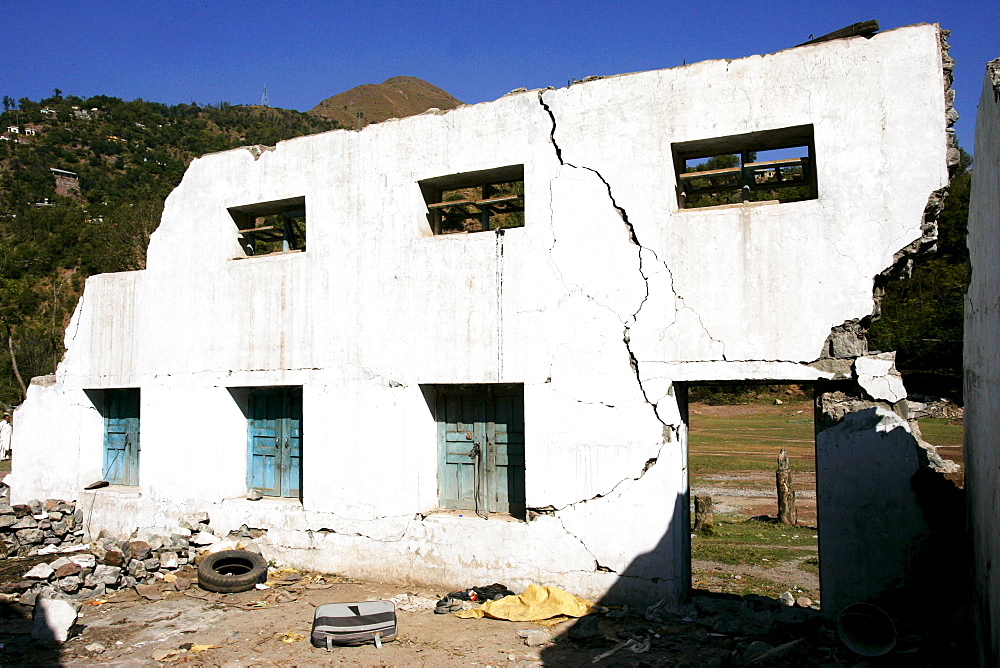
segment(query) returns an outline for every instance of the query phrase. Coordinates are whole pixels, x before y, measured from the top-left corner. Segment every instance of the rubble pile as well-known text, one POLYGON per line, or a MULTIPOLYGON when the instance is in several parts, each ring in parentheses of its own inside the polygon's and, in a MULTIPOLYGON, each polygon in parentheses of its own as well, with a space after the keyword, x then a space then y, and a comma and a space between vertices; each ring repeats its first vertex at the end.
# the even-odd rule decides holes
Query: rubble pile
MULTIPOLYGON (((83 544, 83 528, 74 528, 60 544, 47 542, 47 537, 36 543, 34 533, 22 540, 19 532, 31 530, 45 534, 53 529, 38 527, 16 529, 17 556, 34 556, 62 552, 51 561, 39 563, 24 574, 20 581, 0 586, 0 592, 25 605, 34 605, 38 597, 79 601, 98 598, 111 590, 125 589, 162 580, 174 581, 177 577, 171 574, 189 564, 195 564, 207 554, 229 549, 244 549, 260 553, 260 549, 254 541, 256 533, 244 526, 224 539, 211 534, 208 513, 197 513, 181 518, 176 527, 140 529, 124 540, 101 533, 94 541, 83 544)), ((22 506, 0 506, 0 518, 8 516, 53 524, 67 521, 62 519, 42 520, 38 518, 39 513, 29 514, 32 509, 52 507, 51 515, 68 512, 73 527, 81 526, 82 516, 72 505, 58 500, 50 500, 43 503, 31 502, 22 506)))
POLYGON ((0 556, 30 556, 38 554, 55 553, 66 547, 79 546, 83 541, 83 512, 74 503, 56 499, 50 499, 43 502, 35 500, 25 504, 10 505, 6 503, 0 503, 0 556))

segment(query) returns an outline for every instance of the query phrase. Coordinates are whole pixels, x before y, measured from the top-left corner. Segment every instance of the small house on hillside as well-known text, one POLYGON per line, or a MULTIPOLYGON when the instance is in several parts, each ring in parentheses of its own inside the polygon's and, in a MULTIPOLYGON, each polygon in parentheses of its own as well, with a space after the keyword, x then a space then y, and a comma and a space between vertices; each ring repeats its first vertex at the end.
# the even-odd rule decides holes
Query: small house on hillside
POLYGON ((693 384, 742 380, 812 382, 832 417, 817 438, 822 534, 824 605, 864 597, 899 575, 909 543, 925 529, 904 479, 922 464, 898 406, 900 387, 888 381, 892 357, 866 355, 862 327, 875 309, 874 280, 934 242, 934 218, 955 151, 948 130, 950 67, 937 25, 919 25, 744 58, 603 78, 563 88, 515 92, 491 102, 202 157, 169 196, 143 271, 92 276, 65 335, 67 353, 54 376, 35 379, 17 416, 11 484, 15 501, 56 496, 83 504, 87 531, 127 535, 139 527, 172 527, 183 513, 206 511, 221 532, 245 525, 264 531, 267 556, 288 564, 367 578, 404 579, 457 586, 498 581, 517 588, 536 581, 608 601, 682 598, 690 586, 687 460, 687 390, 693 384), (851 551, 859 536, 845 531, 873 499, 891 508, 896 521, 866 539, 866 554, 851 551), (111 485, 91 492, 83 487, 102 478, 111 485))

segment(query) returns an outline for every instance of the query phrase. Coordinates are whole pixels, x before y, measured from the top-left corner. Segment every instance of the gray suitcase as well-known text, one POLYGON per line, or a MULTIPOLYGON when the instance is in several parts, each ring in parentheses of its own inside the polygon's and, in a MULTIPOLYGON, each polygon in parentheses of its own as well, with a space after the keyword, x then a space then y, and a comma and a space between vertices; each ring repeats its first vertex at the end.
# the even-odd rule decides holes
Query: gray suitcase
POLYGON ((333 646, 345 646, 358 645, 374 642, 378 648, 382 642, 394 641, 397 631, 397 622, 395 608, 393 601, 382 600, 348 603, 332 603, 318 606, 315 611, 311 634, 311 645, 331 651, 333 646))

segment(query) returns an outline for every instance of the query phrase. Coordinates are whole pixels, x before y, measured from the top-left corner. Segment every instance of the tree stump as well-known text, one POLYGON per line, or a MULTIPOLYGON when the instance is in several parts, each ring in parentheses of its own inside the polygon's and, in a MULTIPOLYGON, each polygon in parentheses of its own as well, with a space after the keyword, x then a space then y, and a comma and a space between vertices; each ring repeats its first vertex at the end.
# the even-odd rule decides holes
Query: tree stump
POLYGON ((789 525, 797 525, 795 502, 795 492, 792 488, 792 473, 789 466, 786 450, 782 448, 779 453, 776 474, 778 517, 779 523, 789 525))
POLYGON ((693 531, 699 534, 710 534, 714 532, 714 518, 713 501, 710 495, 697 495, 694 497, 695 517, 695 521, 693 531))

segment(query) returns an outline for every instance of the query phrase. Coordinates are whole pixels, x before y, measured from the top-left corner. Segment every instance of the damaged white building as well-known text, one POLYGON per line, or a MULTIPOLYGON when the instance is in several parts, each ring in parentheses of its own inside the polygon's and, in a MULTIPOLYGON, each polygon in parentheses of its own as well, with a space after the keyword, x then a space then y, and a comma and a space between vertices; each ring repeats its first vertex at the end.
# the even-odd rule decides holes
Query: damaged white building
MULTIPOLYGON (((891 357, 868 356, 859 332, 875 310, 875 279, 933 241, 935 202, 948 183, 950 83, 939 27, 918 25, 762 55, 610 77, 554 89, 514 92, 496 101, 282 142, 204 156, 193 163, 167 203, 143 271, 91 276, 65 336, 67 352, 55 375, 34 380, 16 418, 12 499, 75 498, 84 510, 88 532, 128 535, 139 527, 172 527, 182 514, 206 510, 217 529, 262 528, 266 556, 291 565, 367 578, 461 585, 499 581, 516 588, 536 581, 604 601, 683 597, 690 586, 686 414, 686 384, 736 380, 811 381, 855 411, 817 437, 821 524, 886 493, 879 472, 899 482, 920 465, 904 418, 892 412, 903 392, 890 375, 891 357), (112 485, 92 492, 82 488, 103 478, 112 485)), ((854 528, 839 532, 823 524, 821 559, 878 561, 874 587, 899 572, 901 558, 849 555, 854 528)), ((921 528, 903 487, 898 519, 868 544, 892 550, 921 528)), ((863 597, 862 575, 839 576, 823 563, 824 603, 863 597)))

